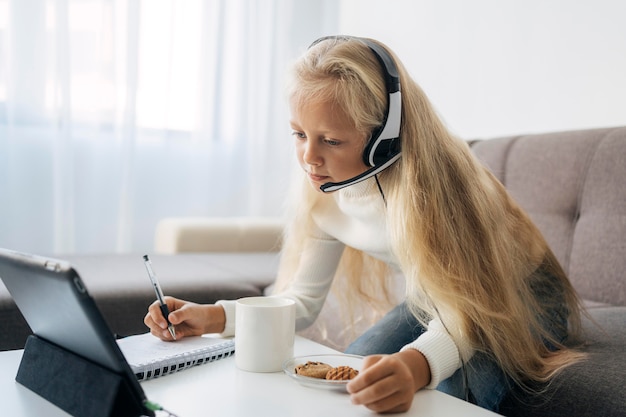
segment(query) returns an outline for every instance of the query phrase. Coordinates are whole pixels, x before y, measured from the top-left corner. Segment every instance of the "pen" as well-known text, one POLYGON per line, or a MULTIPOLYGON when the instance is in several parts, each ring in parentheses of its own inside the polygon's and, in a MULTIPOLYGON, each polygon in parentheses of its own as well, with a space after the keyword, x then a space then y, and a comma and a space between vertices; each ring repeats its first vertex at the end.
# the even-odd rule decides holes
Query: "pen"
POLYGON ((174 327, 170 322, 168 318, 169 314, 169 310, 167 305, 164 301, 164 297, 160 285, 154 272, 152 268, 151 262, 147 254, 143 256, 143 257, 146 268, 150 279, 156 293, 157 298, 160 304, 160 308, 163 315, 167 322, 169 332, 174 340, 176 340, 176 335, 174 327))

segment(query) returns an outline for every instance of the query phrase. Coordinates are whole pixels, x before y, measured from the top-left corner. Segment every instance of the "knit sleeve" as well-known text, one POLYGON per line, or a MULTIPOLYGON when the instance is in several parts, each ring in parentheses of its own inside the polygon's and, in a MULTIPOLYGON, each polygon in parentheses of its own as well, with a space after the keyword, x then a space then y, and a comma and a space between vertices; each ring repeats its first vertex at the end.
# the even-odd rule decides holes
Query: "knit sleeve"
MULTIPOLYGON (((328 293, 345 245, 333 238, 316 236, 309 238, 302 253, 294 279, 289 287, 282 292, 269 295, 289 298, 294 300, 296 304, 296 330, 301 330, 311 325, 319 315, 328 293)), ((224 308, 226 319, 225 328, 221 336, 231 336, 235 334, 235 301, 220 300, 216 303, 224 308)))
POLYGON ((296 330, 301 330, 311 325, 320 313, 329 291, 345 246, 340 242, 334 239, 322 239, 316 238, 310 240, 307 245, 307 249, 302 253, 296 275, 291 285, 281 292, 271 295, 290 298, 296 302, 296 330))
POLYGON ((413 349, 417 350, 423 354, 429 364, 431 377, 430 383, 424 388, 428 389, 435 389, 440 382, 451 376, 455 371, 461 367, 461 356, 459 351, 467 352, 470 348, 467 346, 458 347, 439 319, 434 319, 429 323, 428 330, 414 341, 404 346, 401 351, 408 349, 413 349))

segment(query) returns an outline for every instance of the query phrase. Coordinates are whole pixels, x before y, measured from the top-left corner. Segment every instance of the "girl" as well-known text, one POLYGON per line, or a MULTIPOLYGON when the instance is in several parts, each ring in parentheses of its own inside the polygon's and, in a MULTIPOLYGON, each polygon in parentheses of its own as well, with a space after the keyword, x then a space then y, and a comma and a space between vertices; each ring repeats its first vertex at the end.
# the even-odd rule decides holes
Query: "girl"
MULTIPOLYGON (((348 281, 350 290, 344 292, 347 305, 358 302, 377 307, 388 298, 377 293, 394 271, 400 271, 406 279, 406 299, 348 347, 347 352, 366 356, 361 374, 347 385, 353 403, 363 405, 377 412, 402 412, 409 409, 417 389, 438 389, 495 411, 508 391, 516 385, 526 389, 548 380, 566 366, 580 359, 583 355, 563 345, 567 338, 577 334, 580 324, 580 303, 571 285, 539 231, 490 172, 477 161, 465 143, 448 133, 421 90, 386 46, 369 39, 338 36, 318 39, 295 64, 289 90, 291 121, 297 157, 302 170, 293 198, 289 225, 286 232, 276 294, 296 300, 298 329, 311 325, 321 309, 335 276, 348 281)), ((234 301, 221 301, 213 305, 198 305, 168 297, 169 317, 180 337, 211 332, 234 333, 234 301)), ((145 322, 156 336, 169 341, 167 326, 156 303, 150 307, 145 322)))

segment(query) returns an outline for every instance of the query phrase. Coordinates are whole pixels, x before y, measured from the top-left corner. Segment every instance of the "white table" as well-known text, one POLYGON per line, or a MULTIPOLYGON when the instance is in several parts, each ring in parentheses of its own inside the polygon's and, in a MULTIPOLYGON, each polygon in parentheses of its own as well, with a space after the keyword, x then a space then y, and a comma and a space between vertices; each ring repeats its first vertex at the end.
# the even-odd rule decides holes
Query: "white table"
MULTIPOLYGON (((245 372, 236 368, 234 357, 225 359, 191 368, 178 373, 140 383, 148 398, 160 404, 180 417, 211 416, 227 417, 232 416, 278 417, 289 416, 305 417, 310 416, 371 416, 376 414, 363 407, 351 404, 348 394, 334 391, 303 387, 282 372, 265 374, 245 372)), ((22 354, 21 350, 0 352, 0 388, 3 415, 18 417, 55 417, 69 415, 14 381, 22 354)), ((412 407, 406 416, 419 417, 451 416, 480 417, 497 416, 495 414, 437 391, 423 390, 416 394, 412 407)), ((296 337, 295 356, 338 352, 301 337, 296 337)))

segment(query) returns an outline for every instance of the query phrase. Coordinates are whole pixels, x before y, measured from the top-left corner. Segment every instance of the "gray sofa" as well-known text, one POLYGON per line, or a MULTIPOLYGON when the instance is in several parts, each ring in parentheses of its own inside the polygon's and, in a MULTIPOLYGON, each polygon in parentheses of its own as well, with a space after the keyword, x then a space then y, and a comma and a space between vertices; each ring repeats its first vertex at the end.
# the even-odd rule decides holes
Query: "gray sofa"
POLYGON ((511 416, 626 416, 626 395, 623 389, 626 376, 626 127, 607 129, 599 129, 510 137, 472 143, 472 150, 495 174, 536 223, 567 272, 573 284, 588 306, 590 319, 585 320, 585 349, 589 355, 588 360, 567 369, 553 382, 544 396, 532 397, 518 392, 508 398, 501 413, 511 416))
MULTIPOLYGON (((497 176, 540 228, 588 307, 589 318, 585 319, 585 350, 589 355, 588 360, 566 369, 540 397, 515 392, 506 399, 501 413, 510 417, 521 416, 626 416, 626 395, 623 391, 626 372, 626 127, 515 136, 470 142, 473 151, 497 176)), ((190 220, 167 219, 157 233, 155 247, 163 254, 152 257, 166 293, 201 302, 211 302, 219 299, 261 294, 272 281, 277 264, 277 237, 280 233, 280 225, 261 222, 262 233, 250 222, 235 225, 227 250, 254 250, 266 253, 205 253, 221 248, 211 225, 216 221, 190 220), (242 244, 239 240, 248 240, 247 235, 268 242, 257 245, 242 244), (191 240, 205 244, 187 244, 191 240)), ((142 320, 146 307, 155 297, 146 281, 140 254, 132 255, 86 256, 65 257, 76 264, 90 291, 102 309, 113 331, 123 335, 144 331, 142 320)), ((337 349, 344 347, 348 340, 365 328, 364 324, 346 337, 334 300, 330 299, 317 322, 303 334, 337 349)), ((0 329, 2 349, 22 347, 28 330, 4 289, 0 284, 0 329)), ((224 230, 224 222, 219 220, 220 232, 224 230)))

